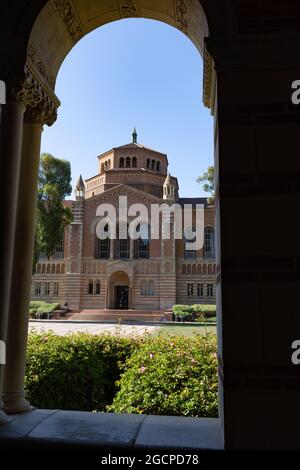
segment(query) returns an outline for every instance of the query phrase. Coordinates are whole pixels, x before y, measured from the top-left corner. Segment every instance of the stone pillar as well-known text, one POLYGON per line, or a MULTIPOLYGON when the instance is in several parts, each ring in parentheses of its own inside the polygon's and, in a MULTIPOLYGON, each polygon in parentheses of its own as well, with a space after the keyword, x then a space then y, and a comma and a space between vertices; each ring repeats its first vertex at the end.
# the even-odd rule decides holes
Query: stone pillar
POLYGON ((30 406, 24 395, 24 382, 26 358, 28 323, 28 308, 30 299, 34 241, 36 206, 38 174, 42 126, 45 120, 49 123, 49 114, 48 105, 42 101, 35 109, 28 108, 24 120, 24 129, 23 136, 17 206, 16 227, 16 232, 14 244, 12 278, 9 305, 9 310, 7 334, 7 358, 4 376, 3 393, 4 410, 8 413, 16 413, 28 410, 30 406))
POLYGON ((238 39, 207 39, 207 48, 215 60, 217 75, 217 99, 215 113, 215 156, 217 259, 218 346, 220 395, 220 416, 223 422, 225 448, 230 449, 282 449, 299 448, 300 403, 299 399, 300 367, 292 364, 292 342, 300 338, 299 291, 300 267, 300 250, 298 229, 300 166, 298 151, 300 114, 300 106, 294 106, 291 101, 293 81, 300 78, 299 34, 282 42, 277 35, 267 34, 257 38, 249 36, 238 39))
MULTIPOLYGON (((1 213, 0 250, 0 340, 6 342, 7 333, 8 317, 13 261, 13 255, 16 220, 17 200, 21 154, 22 137, 23 127, 23 119, 25 107, 19 97, 18 92, 7 87, 7 100, 6 104, 1 104, 0 109, 0 162, 1 188, 3 199, 3 203, 1 213)), ((2 390, 4 371, 8 365, 0 365, 0 393, 2 390)), ((6 421, 6 417, 4 413, 0 411, 0 424, 6 421)), ((0 399, 0 410, 2 407, 2 403, 0 399)))

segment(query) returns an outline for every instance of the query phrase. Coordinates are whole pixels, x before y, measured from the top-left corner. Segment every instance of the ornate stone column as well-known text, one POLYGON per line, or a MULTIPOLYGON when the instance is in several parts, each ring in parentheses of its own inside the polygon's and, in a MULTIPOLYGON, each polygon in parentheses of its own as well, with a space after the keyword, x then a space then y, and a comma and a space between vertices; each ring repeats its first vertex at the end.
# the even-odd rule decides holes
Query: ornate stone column
MULTIPOLYGON (((1 187, 3 198, 3 203, 1 213, 1 221, 2 229, 0 233, 0 257, 1 261, 0 266, 0 340, 6 342, 9 304, 9 298, 11 283, 13 260, 14 239, 16 223, 17 194, 19 179, 19 172, 21 156, 21 149, 23 125, 23 118, 25 110, 23 99, 22 88, 14 87, 6 83, 6 104, 0 105, 0 163, 1 187)), ((5 365, 0 365, 0 397, 1 395, 5 365)), ((6 417, 4 413, 0 411, 0 424, 6 421, 6 417)), ((2 407, 2 403, 0 398, 0 410, 2 407)))
POLYGON ((4 410, 8 413, 16 413, 28 410, 30 406, 24 395, 24 382, 26 358, 28 323, 28 307, 30 298, 34 240, 38 173, 40 154, 41 134, 44 123, 50 125, 56 120, 56 106, 37 87, 35 101, 30 101, 34 108, 28 106, 24 119, 24 124, 18 194, 17 203, 16 228, 14 244, 11 287, 8 311, 7 340, 7 356, 4 377, 2 398, 4 403, 4 410))

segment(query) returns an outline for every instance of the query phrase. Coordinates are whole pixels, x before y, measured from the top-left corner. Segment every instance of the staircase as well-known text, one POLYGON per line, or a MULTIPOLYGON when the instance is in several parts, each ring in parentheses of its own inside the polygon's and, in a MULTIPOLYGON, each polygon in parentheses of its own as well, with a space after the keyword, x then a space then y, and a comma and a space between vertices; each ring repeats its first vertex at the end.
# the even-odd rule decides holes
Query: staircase
POLYGON ((118 323, 119 322, 125 323, 126 322, 153 322, 155 323, 167 320, 169 320, 168 316, 170 312, 156 311, 134 310, 97 310, 87 309, 82 311, 79 313, 74 313, 67 319, 71 320, 84 321, 90 321, 101 322, 101 321, 118 323))

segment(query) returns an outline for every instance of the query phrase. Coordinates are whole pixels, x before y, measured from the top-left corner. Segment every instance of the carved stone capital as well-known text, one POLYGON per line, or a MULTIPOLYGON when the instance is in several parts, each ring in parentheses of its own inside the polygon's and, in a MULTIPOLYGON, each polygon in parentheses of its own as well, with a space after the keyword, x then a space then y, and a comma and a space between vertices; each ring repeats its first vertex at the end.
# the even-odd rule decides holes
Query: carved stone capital
POLYGON ((56 121, 57 115, 57 109, 61 103, 50 89, 45 87, 39 80, 32 70, 27 67, 26 70, 26 81, 22 90, 18 93, 17 97, 26 107, 25 122, 44 124, 50 126, 56 121))
POLYGON ((212 58, 207 49, 206 43, 204 49, 204 54, 203 58, 204 60, 203 93, 203 102, 205 106, 209 108, 213 111, 214 104, 215 84, 216 76, 215 78, 214 62, 212 58))

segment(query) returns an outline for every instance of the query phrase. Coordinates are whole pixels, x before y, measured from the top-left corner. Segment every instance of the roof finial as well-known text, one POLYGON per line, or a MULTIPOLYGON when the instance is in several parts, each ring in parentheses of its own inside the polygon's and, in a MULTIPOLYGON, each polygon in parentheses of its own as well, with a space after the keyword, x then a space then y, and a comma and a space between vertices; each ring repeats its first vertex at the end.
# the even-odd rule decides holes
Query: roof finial
POLYGON ((138 144, 137 143, 137 134, 136 127, 134 127, 132 134, 132 143, 138 144))

